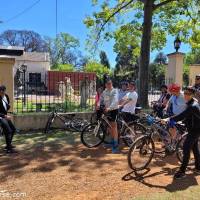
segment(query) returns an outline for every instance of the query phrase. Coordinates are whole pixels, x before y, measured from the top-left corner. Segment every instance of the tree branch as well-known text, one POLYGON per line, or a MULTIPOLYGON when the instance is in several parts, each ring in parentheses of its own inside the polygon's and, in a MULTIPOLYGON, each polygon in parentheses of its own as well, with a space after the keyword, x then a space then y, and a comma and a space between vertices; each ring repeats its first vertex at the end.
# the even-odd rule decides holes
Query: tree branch
POLYGON ((101 26, 99 31, 97 35, 97 39, 96 42, 98 42, 100 38, 101 34, 102 31, 107 23, 118 13, 123 9, 125 8, 133 2, 137 0, 131 0, 127 3, 123 5, 123 4, 125 1, 125 0, 119 5, 117 5, 115 9, 118 9, 110 15, 104 22, 101 26), (117 8, 118 7, 120 8, 117 8))
POLYGON ((165 1, 160 3, 156 5, 154 5, 154 10, 155 10, 165 5, 174 1, 178 1, 176 0, 167 0, 165 1))

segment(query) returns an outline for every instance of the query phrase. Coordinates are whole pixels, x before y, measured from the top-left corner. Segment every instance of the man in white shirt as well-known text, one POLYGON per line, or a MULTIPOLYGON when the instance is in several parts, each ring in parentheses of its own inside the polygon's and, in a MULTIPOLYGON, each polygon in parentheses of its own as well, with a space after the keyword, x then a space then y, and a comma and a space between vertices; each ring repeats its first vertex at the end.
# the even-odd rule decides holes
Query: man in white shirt
POLYGON ((136 119, 135 112, 137 102, 138 98, 138 95, 136 91, 135 92, 136 86, 134 81, 131 81, 129 84, 129 91, 125 96, 122 101, 121 106, 123 106, 122 113, 123 113, 123 117, 126 122, 130 122, 135 120, 136 119))

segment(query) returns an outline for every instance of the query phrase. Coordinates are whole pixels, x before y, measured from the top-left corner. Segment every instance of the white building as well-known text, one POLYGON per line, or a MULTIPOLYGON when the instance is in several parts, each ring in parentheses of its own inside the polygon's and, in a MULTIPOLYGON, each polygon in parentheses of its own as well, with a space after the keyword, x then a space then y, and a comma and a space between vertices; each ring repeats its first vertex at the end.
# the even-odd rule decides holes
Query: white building
POLYGON ((17 70, 20 66, 24 64, 27 65, 26 78, 26 82, 46 82, 46 73, 49 69, 50 71, 50 60, 49 53, 31 52, 24 52, 24 54, 15 58, 14 73, 15 74, 17 70))

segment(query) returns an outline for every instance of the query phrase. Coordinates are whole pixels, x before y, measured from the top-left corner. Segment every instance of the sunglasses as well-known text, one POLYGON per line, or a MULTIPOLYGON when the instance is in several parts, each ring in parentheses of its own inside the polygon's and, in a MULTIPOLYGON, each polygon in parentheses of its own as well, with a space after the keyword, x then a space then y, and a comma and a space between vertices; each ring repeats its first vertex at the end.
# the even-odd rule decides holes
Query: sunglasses
POLYGON ((196 77, 196 80, 200 80, 200 77, 196 77))

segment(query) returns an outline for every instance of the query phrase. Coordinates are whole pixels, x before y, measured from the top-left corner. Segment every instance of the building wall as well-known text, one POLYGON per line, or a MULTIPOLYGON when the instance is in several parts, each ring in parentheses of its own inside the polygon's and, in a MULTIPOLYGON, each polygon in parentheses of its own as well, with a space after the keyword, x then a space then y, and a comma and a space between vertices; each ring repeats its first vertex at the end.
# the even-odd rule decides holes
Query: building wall
POLYGON ((195 79, 196 75, 200 74, 200 64, 195 64, 197 65, 193 65, 189 66, 189 83, 190 85, 194 85, 195 81, 195 79))
MULTIPOLYGON (((23 115, 14 115, 13 118, 14 123, 16 127, 20 130, 28 131, 29 130, 44 130, 46 124, 48 119, 49 115, 48 113, 43 113, 37 114, 33 113, 35 114, 23 115)), ((77 113, 72 113, 71 114, 75 114, 75 118, 81 118, 89 121, 91 117, 92 113, 92 112, 84 112, 77 113)), ((59 120, 55 120, 53 124, 53 127, 57 127, 62 128, 63 126, 63 122, 62 124, 59 120)), ((71 115, 69 114, 71 113, 67 113, 66 115, 71 115)), ((63 113, 62 115, 64 115, 63 113)))
POLYGON ((50 71, 50 63, 48 62, 38 61, 40 62, 30 61, 16 61, 14 67, 14 73, 15 75, 16 71, 19 67, 20 66, 25 63, 26 63, 27 67, 26 78, 27 83, 29 80, 29 73, 41 73, 41 81, 43 82, 47 82, 47 79, 46 74, 49 69, 50 71))
POLYGON ((49 69, 50 71, 50 61, 49 54, 47 53, 29 52, 25 52, 25 54, 19 57, 16 57, 16 59, 14 67, 14 74, 15 74, 17 69, 23 64, 25 64, 27 65, 26 80, 28 83, 29 79, 29 73, 41 73, 41 81, 43 82, 47 81, 44 79, 48 78, 46 77, 46 73, 49 69))
POLYGON ((13 111, 14 97, 14 85, 13 72, 13 68, 15 60, 14 58, 1 58, 0 56, 0 85, 2 84, 6 86, 7 90, 7 94, 9 95, 10 99, 10 104, 11 106, 10 111, 13 111))
POLYGON ((90 81, 96 81, 96 74, 94 73, 76 72, 68 72, 52 71, 48 71, 48 90, 50 94, 57 94, 58 92, 58 83, 62 81, 63 82, 65 82, 65 78, 67 77, 70 78, 71 83, 72 87, 74 90, 78 90, 80 89, 79 87, 80 81, 81 81, 86 77, 88 77, 90 81))

